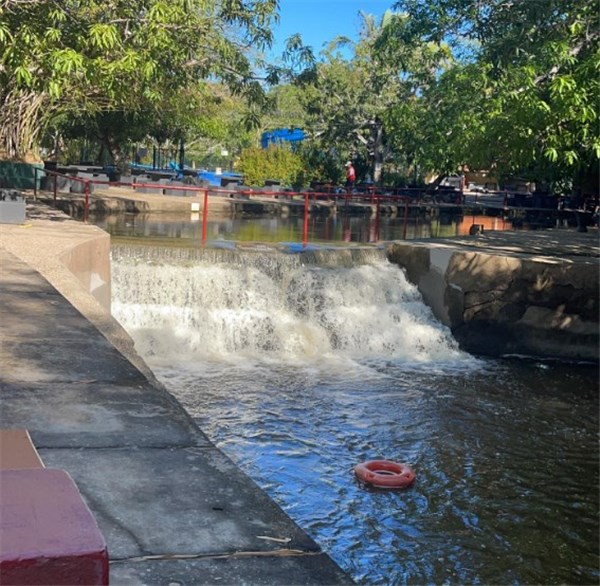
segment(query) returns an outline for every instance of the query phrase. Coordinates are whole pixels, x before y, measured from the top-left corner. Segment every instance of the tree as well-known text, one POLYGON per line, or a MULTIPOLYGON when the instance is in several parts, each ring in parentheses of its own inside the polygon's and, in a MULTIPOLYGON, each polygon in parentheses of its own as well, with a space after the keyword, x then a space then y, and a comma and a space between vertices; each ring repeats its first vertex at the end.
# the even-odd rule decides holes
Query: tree
MULTIPOLYGON (((447 117, 447 123, 464 141, 469 159, 507 175, 518 173, 556 185, 557 189, 573 186, 576 190, 594 183, 596 194, 600 144, 597 107, 600 99, 599 11, 595 0, 405 0, 396 3, 396 8, 406 11, 410 16, 403 38, 438 42, 444 39, 452 46, 457 62, 455 68, 441 74, 434 90, 423 96, 430 119, 435 119, 435 112, 447 111, 475 113, 475 120, 466 133, 460 123, 460 117, 447 117), (466 77, 474 78, 478 93, 468 92, 466 77)), ((448 150, 458 146, 448 141, 448 150)), ((431 143, 441 145, 439 138, 431 143)))
POLYGON ((401 130, 398 124, 401 118, 407 120, 407 112, 401 113, 403 109, 412 108, 419 95, 433 80, 436 72, 449 54, 444 44, 426 43, 403 43, 393 34, 405 27, 406 16, 388 11, 378 23, 373 16, 363 14, 363 26, 359 42, 352 45, 354 56, 348 61, 336 50, 342 45, 350 43, 347 39, 336 39, 325 54, 325 61, 317 66, 315 82, 305 96, 310 122, 309 128, 325 150, 333 144, 339 153, 339 160, 350 158, 355 159, 359 171, 370 171, 376 184, 381 181, 384 162, 399 151, 401 130))
MULTIPOLYGON (((100 145, 100 153, 106 153, 122 172, 126 172, 127 155, 131 150, 131 145, 140 142, 150 143, 160 148, 167 144, 177 145, 184 140, 188 152, 205 139, 229 143, 231 137, 244 135, 240 128, 245 106, 242 100, 231 95, 227 88, 218 84, 202 82, 167 95, 160 104, 147 103, 145 109, 139 108, 135 111, 113 110, 87 113, 63 115, 54 121, 52 136, 61 135, 70 139, 84 138, 100 145), (233 125, 238 126, 234 132, 233 125)), ((103 159, 99 154, 97 160, 103 159)))
POLYGON ((249 54, 250 48, 269 45, 271 38, 270 25, 276 16, 277 0, 222 0, 218 3, 199 0, 112 0, 108 3, 103 0, 0 0, 0 156, 17 159, 33 158, 41 136, 52 120, 65 113, 90 116, 103 112, 114 111, 143 116, 165 100, 172 100, 179 90, 193 88, 201 79, 220 79, 236 92, 261 100, 262 89, 254 77, 249 54))
POLYGON ((266 149, 251 147, 244 150, 241 154, 239 163, 240 171, 244 174, 245 182, 250 185, 263 185, 267 179, 280 181, 283 185, 301 187, 303 166, 302 158, 291 149, 289 145, 281 144, 279 145, 271 145, 266 149))
POLYGON ((303 104, 304 88, 298 84, 288 83, 273 87, 268 93, 269 104, 262 117, 260 125, 261 130, 271 130, 279 128, 305 128, 307 123, 307 116, 303 104))

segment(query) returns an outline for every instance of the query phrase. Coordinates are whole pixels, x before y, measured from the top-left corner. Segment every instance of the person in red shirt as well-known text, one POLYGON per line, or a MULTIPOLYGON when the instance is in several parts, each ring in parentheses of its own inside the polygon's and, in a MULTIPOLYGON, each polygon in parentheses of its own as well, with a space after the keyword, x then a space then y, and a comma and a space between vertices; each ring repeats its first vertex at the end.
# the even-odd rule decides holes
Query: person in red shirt
POLYGON ((356 180, 356 173, 352 164, 349 160, 345 165, 346 173, 346 182, 345 187, 348 194, 352 193, 356 180))

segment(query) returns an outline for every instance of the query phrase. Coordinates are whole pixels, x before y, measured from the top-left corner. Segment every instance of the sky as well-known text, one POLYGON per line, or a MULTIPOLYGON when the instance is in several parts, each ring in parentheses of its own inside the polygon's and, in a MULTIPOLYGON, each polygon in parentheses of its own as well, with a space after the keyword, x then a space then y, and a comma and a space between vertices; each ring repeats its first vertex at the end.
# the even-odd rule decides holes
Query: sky
POLYGON ((337 36, 346 36, 354 40, 358 40, 362 20, 358 12, 370 13, 380 18, 386 10, 391 8, 395 0, 280 0, 280 22, 273 30, 275 38, 272 55, 280 55, 284 48, 285 39, 295 33, 300 33, 305 45, 311 45, 317 57, 325 44, 337 36))

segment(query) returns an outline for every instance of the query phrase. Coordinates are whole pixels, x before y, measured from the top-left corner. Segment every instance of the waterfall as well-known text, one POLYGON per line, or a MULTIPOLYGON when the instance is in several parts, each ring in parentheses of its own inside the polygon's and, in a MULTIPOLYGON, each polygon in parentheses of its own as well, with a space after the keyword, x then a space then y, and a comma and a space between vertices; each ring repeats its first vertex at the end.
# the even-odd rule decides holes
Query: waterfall
POLYGON ((458 348, 448 329, 436 321, 428 307, 424 304, 416 287, 408 282, 402 269, 388 262, 381 249, 319 250, 291 255, 268 247, 250 250, 158 248, 121 245, 112 249, 113 313, 135 339, 137 351, 150 361, 196 361, 204 359, 237 360, 242 358, 301 361, 319 361, 336 356, 359 360, 386 359, 422 363, 458 360, 465 356, 458 348))

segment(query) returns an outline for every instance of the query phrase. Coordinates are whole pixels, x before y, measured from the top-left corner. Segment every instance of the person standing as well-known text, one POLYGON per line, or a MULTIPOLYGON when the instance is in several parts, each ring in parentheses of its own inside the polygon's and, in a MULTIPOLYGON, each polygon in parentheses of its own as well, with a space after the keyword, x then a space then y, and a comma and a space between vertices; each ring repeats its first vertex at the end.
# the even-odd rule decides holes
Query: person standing
POLYGON ((346 182, 345 186, 347 194, 351 194, 354 188, 356 180, 356 173, 351 161, 349 161, 345 164, 346 174, 346 182))

